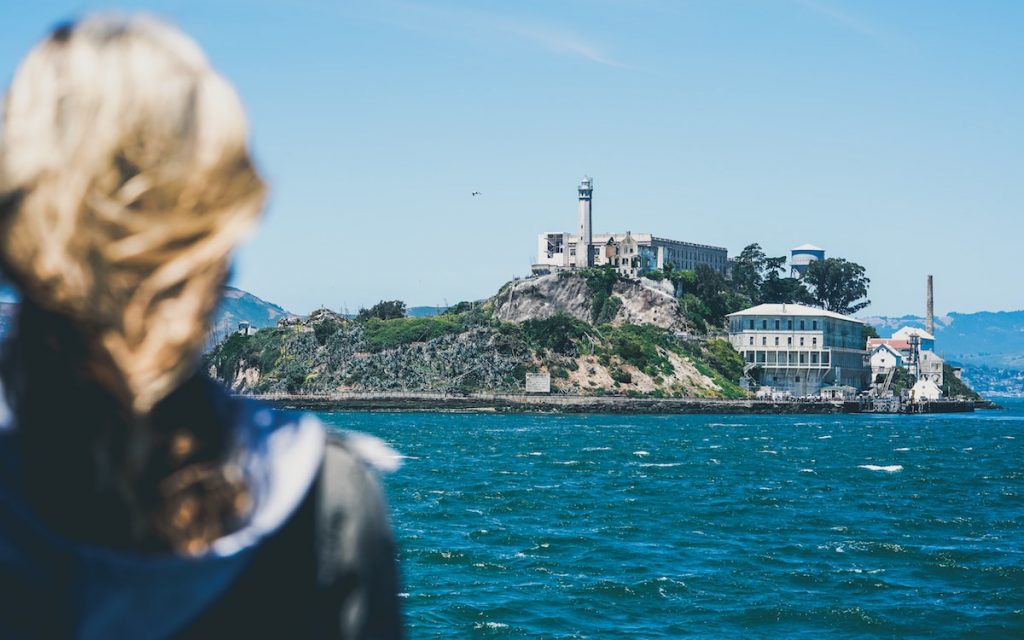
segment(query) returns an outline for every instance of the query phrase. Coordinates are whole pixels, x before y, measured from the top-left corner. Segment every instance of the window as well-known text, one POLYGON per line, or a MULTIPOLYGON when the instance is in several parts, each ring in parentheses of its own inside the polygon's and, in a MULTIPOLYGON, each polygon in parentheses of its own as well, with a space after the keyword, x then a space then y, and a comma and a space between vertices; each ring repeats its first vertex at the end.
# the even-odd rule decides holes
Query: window
POLYGON ((812 320, 812 330, 817 330, 818 328, 818 323, 815 319, 813 322, 812 320))
POLYGON ((779 330, 780 328, 780 320, 776 319, 774 322, 774 326, 775 330, 779 330))
POLYGON ((799 342, 800 346, 804 346, 805 342, 805 338, 804 337, 800 337, 800 341, 799 342))
POLYGON ((774 345, 779 347, 780 341, 779 337, 775 337, 774 340, 774 345))
POLYGON ((753 345, 754 343, 754 338, 752 335, 749 339, 749 345, 753 345))
POLYGON ((801 320, 799 325, 799 329, 802 331, 805 330, 805 321, 803 320, 801 320))
POLYGON ((749 321, 749 329, 752 330, 754 329, 754 320, 752 319, 750 320, 749 321))
POLYGON ((766 337, 762 337, 762 346, 766 346, 767 344, 767 339, 766 337))
POLYGON ((792 320, 788 320, 787 323, 787 328, 788 330, 792 330, 793 328, 793 322, 792 320))
POLYGON ((790 336, 791 337, 787 337, 787 345, 790 345, 790 347, 793 343, 793 338, 790 336))
POLYGON ((767 328, 767 321, 768 320, 764 319, 762 321, 762 330, 766 330, 767 328))
POLYGON ((811 363, 813 364, 817 364, 818 362, 818 354, 816 353, 812 353, 811 356, 811 363))
POLYGON ((812 345, 817 345, 817 339, 816 337, 812 337, 812 345))
POLYGON ((799 383, 800 381, 800 377, 798 376, 796 377, 795 378, 795 382, 799 383))

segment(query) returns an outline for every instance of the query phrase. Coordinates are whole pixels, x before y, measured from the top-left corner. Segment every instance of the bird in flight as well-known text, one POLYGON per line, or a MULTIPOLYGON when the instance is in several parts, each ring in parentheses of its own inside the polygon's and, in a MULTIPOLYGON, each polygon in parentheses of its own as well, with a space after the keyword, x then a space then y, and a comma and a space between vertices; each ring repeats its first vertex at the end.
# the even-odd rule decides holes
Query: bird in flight
POLYGON ((482 195, 482 192, 478 191, 473 191, 472 193, 471 191, 471 196, 475 196, 482 195))

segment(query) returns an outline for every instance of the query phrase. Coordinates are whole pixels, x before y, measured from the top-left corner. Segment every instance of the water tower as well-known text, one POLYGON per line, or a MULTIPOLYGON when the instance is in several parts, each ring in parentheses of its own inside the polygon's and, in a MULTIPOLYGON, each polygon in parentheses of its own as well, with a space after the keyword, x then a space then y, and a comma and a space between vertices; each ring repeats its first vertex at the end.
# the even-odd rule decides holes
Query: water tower
POLYGON ((790 262, 791 268, 791 277, 800 278, 804 275, 812 262, 825 259, 825 250, 812 244, 804 244, 792 249, 790 262))

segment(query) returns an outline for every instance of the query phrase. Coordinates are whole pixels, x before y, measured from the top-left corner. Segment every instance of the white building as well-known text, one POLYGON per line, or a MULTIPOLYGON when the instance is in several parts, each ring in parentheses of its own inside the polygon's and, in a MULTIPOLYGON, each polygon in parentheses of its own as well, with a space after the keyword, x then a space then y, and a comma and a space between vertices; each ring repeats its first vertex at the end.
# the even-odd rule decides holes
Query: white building
POLYGON ((792 304, 763 304, 729 315, 729 336, 731 344, 743 357, 748 372, 757 374, 760 384, 798 396, 817 395, 824 386, 848 386, 860 390, 867 387, 869 371, 863 335, 863 321, 818 308, 792 304))
POLYGON ((940 399, 942 395, 940 387, 930 380, 918 380, 910 390, 910 397, 913 402, 921 402, 940 399))
POLYGON ((537 259, 532 268, 534 274, 549 273, 566 269, 608 265, 614 266, 624 275, 635 277, 664 268, 669 262, 677 270, 692 270, 701 264, 706 264, 723 274, 727 273, 729 266, 726 248, 661 238, 648 233, 611 233, 593 234, 592 229, 592 205, 593 181, 587 176, 578 187, 579 201, 579 216, 578 235, 562 232, 546 232, 538 235, 537 259))
POLYGON ((944 380, 943 371, 944 359, 937 355, 934 351, 928 350, 921 350, 918 365, 918 379, 922 381, 927 381, 932 382, 941 388, 944 380))
POLYGON ((874 346, 871 350, 870 360, 871 376, 872 382, 875 382, 879 376, 886 376, 893 368, 900 368, 904 366, 903 355, 896 349, 888 344, 883 343, 874 346))
MULTIPOLYGON (((921 328, 906 326, 893 333, 892 338, 873 338, 868 341, 868 347, 874 353, 877 348, 883 345, 902 354, 902 366, 921 381, 929 381, 941 388, 944 381, 944 359, 935 352, 935 339, 932 334, 921 328)), ((874 371, 874 362, 871 367, 874 371)))

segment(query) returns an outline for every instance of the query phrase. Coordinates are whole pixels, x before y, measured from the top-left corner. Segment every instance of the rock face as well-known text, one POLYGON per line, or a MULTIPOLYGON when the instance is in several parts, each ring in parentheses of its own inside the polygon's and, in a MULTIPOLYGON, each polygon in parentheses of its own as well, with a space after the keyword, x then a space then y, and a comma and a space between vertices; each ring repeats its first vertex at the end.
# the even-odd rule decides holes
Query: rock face
MULTIPOLYGON (((593 321, 594 294, 588 285, 585 277, 572 273, 561 273, 514 281, 505 286, 493 299, 493 313, 496 318, 503 321, 520 322, 531 319, 547 319, 558 313, 565 313, 585 322, 593 321)), ((668 329, 685 329, 686 323, 677 300, 663 285, 644 279, 637 281, 624 280, 613 283, 611 296, 619 301, 620 305, 611 322, 614 326, 627 323, 640 324, 649 324, 668 329)))

